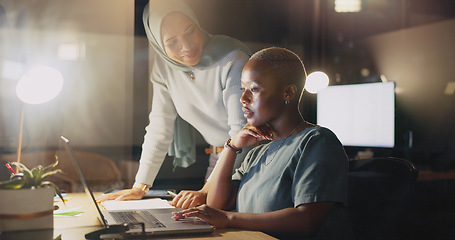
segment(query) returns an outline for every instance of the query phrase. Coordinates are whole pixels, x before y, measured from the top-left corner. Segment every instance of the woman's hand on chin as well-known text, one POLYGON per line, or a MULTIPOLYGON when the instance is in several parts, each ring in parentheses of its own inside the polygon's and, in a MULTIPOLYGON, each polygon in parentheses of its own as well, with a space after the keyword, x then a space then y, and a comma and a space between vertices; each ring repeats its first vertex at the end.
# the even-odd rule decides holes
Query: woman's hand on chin
POLYGON ((186 209, 198 206, 206 203, 207 193, 206 193, 202 191, 192 191, 186 190, 182 191, 175 197, 173 199, 169 204, 177 208, 181 208, 186 209))
POLYGON ((248 123, 232 138, 231 143, 232 146, 236 148, 241 148, 255 144, 258 142, 265 140, 273 140, 273 134, 272 130, 269 126, 265 125, 260 125, 262 126, 255 127, 248 123))

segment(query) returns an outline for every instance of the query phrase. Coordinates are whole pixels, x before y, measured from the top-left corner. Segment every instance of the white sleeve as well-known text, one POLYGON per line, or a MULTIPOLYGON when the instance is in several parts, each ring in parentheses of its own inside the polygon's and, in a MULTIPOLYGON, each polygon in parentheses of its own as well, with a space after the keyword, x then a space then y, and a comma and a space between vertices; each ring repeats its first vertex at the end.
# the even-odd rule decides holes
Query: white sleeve
POLYGON ((153 95, 152 108, 149 117, 149 125, 145 128, 146 132, 144 139, 138 172, 136 175, 136 181, 142 183, 152 185, 158 173, 166 155, 170 144, 173 138, 174 124, 177 115, 174 104, 169 94, 166 84, 162 81, 165 77, 160 70, 160 66, 156 64, 158 62, 155 61, 151 76, 151 80, 153 84, 153 95))
POLYGON ((227 108, 228 122, 229 127, 230 125, 229 135, 231 138, 246 124, 246 120, 243 115, 242 107, 240 102, 240 98, 242 94, 241 87, 241 77, 242 71, 244 66, 248 60, 248 55, 243 52, 239 50, 229 55, 233 61, 228 72, 223 92, 223 100, 226 110, 227 108))
MULTIPOLYGON (((228 116, 228 123, 230 127, 229 134, 231 138, 239 131, 243 128, 246 123, 246 119, 244 118, 241 104, 240 99, 242 94, 241 87, 241 76, 243 68, 249 58, 247 54, 239 50, 231 54, 233 64, 232 64, 226 79, 225 89, 223 92, 223 101, 227 110, 228 116)), ((239 167, 247 153, 252 147, 245 147, 242 152, 243 153, 237 155, 236 159, 234 164, 233 171, 239 167)), ((218 165, 218 160, 212 172, 206 181, 208 182, 211 180, 213 173, 218 165)), ((226 150, 225 148, 219 155, 219 159, 226 150)))

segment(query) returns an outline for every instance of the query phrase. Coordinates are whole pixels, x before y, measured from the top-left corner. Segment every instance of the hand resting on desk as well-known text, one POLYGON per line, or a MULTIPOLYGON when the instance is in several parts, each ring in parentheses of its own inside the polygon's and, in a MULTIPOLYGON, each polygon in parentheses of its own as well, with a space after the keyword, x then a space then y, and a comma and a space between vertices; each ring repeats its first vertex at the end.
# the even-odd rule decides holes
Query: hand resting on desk
POLYGON ((207 193, 205 192, 202 189, 198 191, 194 191, 186 190, 182 191, 175 197, 173 199, 169 204, 177 208, 181 208, 186 209, 195 207, 206 203, 207 193))
POLYGON ((109 200, 117 200, 121 201, 126 200, 138 200, 142 199, 145 194, 146 193, 137 188, 132 188, 130 189, 126 189, 116 192, 112 193, 104 194, 95 201, 100 202, 101 202, 109 200))
POLYGON ((184 190, 180 191, 178 195, 175 197, 173 199, 170 203, 173 206, 177 208, 181 208, 186 209, 195 207, 206 203, 208 190, 210 186, 210 182, 206 182, 202 188, 203 189, 197 190, 199 191, 184 190))

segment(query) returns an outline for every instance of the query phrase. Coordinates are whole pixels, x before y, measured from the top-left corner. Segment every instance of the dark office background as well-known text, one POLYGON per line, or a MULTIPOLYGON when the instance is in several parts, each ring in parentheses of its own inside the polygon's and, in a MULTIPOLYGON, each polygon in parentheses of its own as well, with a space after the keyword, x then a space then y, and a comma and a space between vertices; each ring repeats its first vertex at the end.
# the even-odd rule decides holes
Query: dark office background
MULTIPOLYGON (((362 0, 362 11, 353 13, 338 13, 334 11, 334 0, 186 0, 199 18, 201 26, 210 33, 229 35, 243 41, 254 51, 271 46, 286 47, 296 52, 303 60, 308 72, 323 71, 329 75, 331 85, 379 82, 381 75, 396 83, 396 148, 372 148, 376 156, 394 156, 409 159, 421 170, 432 170, 440 174, 455 170, 455 90, 450 88, 455 80, 455 0, 362 0)), ((20 40, 12 40, 3 32, 9 28, 29 31, 40 36, 39 30, 62 32, 68 28, 84 35, 87 61, 60 61, 60 65, 66 73, 67 86, 58 100, 36 107, 25 121, 42 120, 46 108, 56 108, 39 128, 47 134, 36 136, 31 124, 24 134, 24 152, 36 148, 55 148, 58 144, 56 137, 64 133, 73 140, 75 148, 98 152, 111 158, 117 163, 127 161, 137 164, 149 110, 150 95, 148 77, 150 61, 149 48, 142 25, 142 12, 147 0, 78 1, 0 0, 0 58, 24 62, 33 57, 33 53, 26 53, 33 34, 20 33, 20 40), (12 44, 21 46, 16 50, 22 54, 11 54, 12 44), (69 98, 77 102, 68 107, 63 104, 69 98), (101 53, 96 50, 111 46, 113 48, 101 53), (11 5, 20 10, 12 13, 8 11, 11 5), (114 83, 119 76, 125 76, 121 83, 114 83)), ((441 179, 429 181, 418 181, 413 193, 403 231, 397 235, 397 239, 454 239, 455 207, 455 179, 441 179)), ((20 105, 14 95, 4 92, 11 80, 1 78, 0 101, 0 154, 15 154, 15 149, 20 105)), ((173 169, 171 158, 166 160, 157 179, 157 186, 173 186, 177 188, 199 188, 208 157, 201 153, 206 144, 200 137, 198 141, 199 158, 197 163, 186 169, 173 169)), ((306 93, 303 117, 312 122, 316 122, 316 96, 306 93)), ((351 157, 365 148, 346 147, 347 154, 351 157)), ((53 48, 57 39, 51 38, 53 48)), ((128 177, 132 181, 134 169, 128 177)), ((4 69, 0 69, 0 78, 4 69)))
MULTIPOLYGON (((448 0, 362 0, 362 12, 354 13, 338 13, 334 11, 334 1, 301 1, 297 0, 271 1, 248 0, 244 1, 221 0, 209 1, 187 0, 198 15, 203 28, 214 34, 223 34, 235 37, 249 44, 253 51, 270 46, 281 46, 291 49, 301 56, 309 73, 320 69, 329 75, 331 85, 379 82, 382 74, 397 85, 396 102, 396 147, 391 149, 381 148, 372 148, 376 156, 392 156, 405 158, 413 162, 419 170, 429 170, 445 172, 455 169, 455 96, 452 89, 451 94, 445 93, 446 89, 450 90, 450 82, 454 82, 455 69, 452 65, 455 61, 455 2, 448 0)), ((455 222, 455 180, 442 179, 433 181, 418 181, 412 194, 406 221, 396 239, 453 239, 455 234, 451 227, 455 222)), ((316 122, 315 95, 306 94, 305 99, 304 114, 308 121, 316 122)), ((345 147, 350 158, 365 148, 357 147, 345 147)))
MULTIPOLYGON (((362 11, 353 13, 337 13, 334 9, 334 1, 286 0, 279 1, 237 0, 216 0, 212 1, 186 0, 198 16, 202 27, 212 34, 223 34, 235 37, 247 43, 255 51, 268 46, 279 46, 288 48, 299 54, 303 60, 309 73, 321 70, 329 75, 331 85, 377 82, 381 81, 380 76, 385 74, 389 81, 395 81, 398 91, 396 97, 396 147, 392 149, 372 149, 379 155, 386 156, 390 155, 404 157, 418 164, 426 165, 439 170, 455 169, 455 116, 455 94, 445 94, 444 91, 453 80, 454 68, 450 66, 455 60, 453 40, 455 32, 453 20, 455 16, 455 2, 448 0, 362 0, 362 11)), ((315 95, 305 94, 304 114, 308 121, 316 122, 315 95)), ((142 9, 147 1, 136 1, 136 35, 144 35, 141 20, 142 9)), ((353 155, 362 148, 348 147, 348 154, 353 155)))

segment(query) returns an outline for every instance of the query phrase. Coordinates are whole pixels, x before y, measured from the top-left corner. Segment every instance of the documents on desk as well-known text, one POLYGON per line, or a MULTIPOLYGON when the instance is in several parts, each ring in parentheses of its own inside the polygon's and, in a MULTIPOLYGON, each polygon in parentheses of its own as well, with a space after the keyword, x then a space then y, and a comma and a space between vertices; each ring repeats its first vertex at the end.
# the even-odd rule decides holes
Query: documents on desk
POLYGON ((174 208, 174 207, 170 205, 168 201, 163 199, 157 198, 150 198, 152 199, 135 200, 121 201, 111 200, 100 203, 106 210, 123 210, 144 209, 149 209, 170 208, 174 208))
POLYGON ((77 217, 82 215, 83 213, 82 208, 80 207, 76 208, 68 209, 64 209, 54 210, 54 217, 77 217))
MULTIPOLYGON (((88 201, 86 193, 71 193, 67 196, 71 199, 65 204, 59 202, 60 210, 68 210, 66 211, 81 209, 79 210, 85 212, 77 217, 54 217, 54 230, 50 230, 50 235, 55 237, 61 235, 62 240, 78 240, 85 239, 84 235, 90 232, 103 229, 105 227, 99 223, 97 216, 97 211, 93 209, 93 201, 88 201)), ((277 239, 258 231, 252 231, 237 229, 213 229, 214 233, 208 232, 202 235, 191 235, 188 233, 184 233, 174 236, 165 237, 165 236, 157 239, 173 239, 177 240, 190 239, 205 239, 228 240, 245 239, 260 240, 277 239)), ((182 225, 189 225, 184 222, 174 221, 169 214, 166 218, 182 225)), ((15 238, 18 239, 39 239, 34 235, 30 237, 15 238)), ((129 203, 126 201, 117 201, 120 203, 129 203)), ((46 238, 38 238, 41 239, 53 239, 50 237, 46 238)), ((95 196, 98 196, 102 193, 95 193, 95 196)), ((3 234, 0 238, 3 240, 3 234)), ((165 209, 157 209, 160 210, 167 210, 165 209)))

